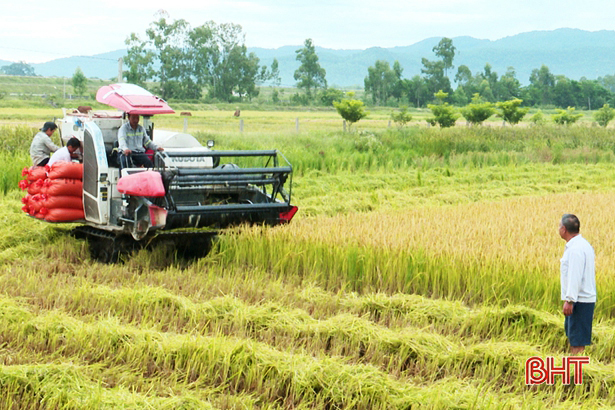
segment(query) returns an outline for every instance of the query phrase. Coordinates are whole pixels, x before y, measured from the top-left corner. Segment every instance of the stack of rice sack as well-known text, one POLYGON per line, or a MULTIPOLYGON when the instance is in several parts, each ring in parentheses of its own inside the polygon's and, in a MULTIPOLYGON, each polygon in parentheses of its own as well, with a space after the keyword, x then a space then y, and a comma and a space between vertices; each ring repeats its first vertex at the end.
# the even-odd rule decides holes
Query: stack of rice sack
POLYGON ((83 168, 82 164, 70 162, 56 162, 52 166, 24 168, 22 174, 27 179, 20 181, 20 188, 28 192, 22 200, 23 206, 22 210, 31 216, 51 222, 67 222, 85 219, 82 198, 82 184, 83 168))

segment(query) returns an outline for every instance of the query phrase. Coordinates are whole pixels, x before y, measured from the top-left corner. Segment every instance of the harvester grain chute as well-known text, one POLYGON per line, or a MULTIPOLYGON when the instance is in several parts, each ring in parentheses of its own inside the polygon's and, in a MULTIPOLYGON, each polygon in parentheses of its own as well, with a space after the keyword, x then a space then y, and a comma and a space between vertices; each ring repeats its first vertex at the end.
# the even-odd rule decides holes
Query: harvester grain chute
POLYGON ((128 84, 115 84, 100 88, 96 99, 121 111, 92 111, 64 110, 64 116, 59 122, 63 142, 74 136, 83 143, 83 203, 85 219, 74 231, 77 236, 89 239, 92 256, 104 262, 116 262, 120 254, 160 241, 171 243, 180 252, 196 255, 206 253, 212 238, 223 228, 243 223, 275 225, 290 222, 298 208, 291 204, 292 166, 278 150, 256 150, 222 151, 213 150, 213 142, 204 147, 190 134, 154 129, 152 115, 174 112, 164 101, 137 86, 128 84), (129 167, 120 168, 117 158, 117 130, 126 122, 125 113, 140 114, 143 119, 142 124, 154 142, 165 149, 153 154, 153 169, 129 167))

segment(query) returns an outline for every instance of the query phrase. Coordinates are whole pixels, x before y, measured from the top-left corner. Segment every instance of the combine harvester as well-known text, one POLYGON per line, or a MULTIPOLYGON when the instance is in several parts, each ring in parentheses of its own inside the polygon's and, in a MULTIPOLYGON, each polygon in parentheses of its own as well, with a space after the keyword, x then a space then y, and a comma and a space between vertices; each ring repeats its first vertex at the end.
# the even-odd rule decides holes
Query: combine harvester
POLYGON ((134 250, 161 241, 171 243, 179 253, 190 256, 202 256, 208 252, 212 239, 219 229, 243 223, 275 225, 290 222, 297 210, 291 203, 292 168, 284 156, 275 150, 213 151, 213 140, 204 147, 190 134, 153 129, 152 115, 175 112, 164 101, 138 86, 129 84, 114 84, 98 89, 96 100, 120 111, 92 111, 64 110, 64 116, 59 122, 60 135, 64 143, 74 136, 83 143, 83 190, 82 195, 85 221, 74 230, 75 236, 88 239, 92 256, 99 261, 110 263, 116 262, 121 254, 128 254, 134 250), (165 149, 153 154, 154 169, 136 168, 120 168, 117 159, 117 131, 126 121, 126 113, 138 114, 142 116, 141 124, 155 144, 165 149), (242 161, 248 164, 240 167, 236 164, 242 161))

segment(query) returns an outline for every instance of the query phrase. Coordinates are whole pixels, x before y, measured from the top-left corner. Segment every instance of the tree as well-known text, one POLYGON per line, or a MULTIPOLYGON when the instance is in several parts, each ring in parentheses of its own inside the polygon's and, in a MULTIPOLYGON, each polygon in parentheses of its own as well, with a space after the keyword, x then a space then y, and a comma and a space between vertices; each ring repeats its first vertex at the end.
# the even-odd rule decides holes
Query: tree
POLYGON ((280 75, 278 59, 274 58, 271 65, 270 74, 270 79, 273 86, 274 87, 279 87, 281 83, 281 79, 280 75))
POLYGON ((408 111, 408 106, 404 105, 403 104, 400 108, 399 112, 392 112, 391 115, 391 119, 400 127, 402 127, 412 120, 412 116, 408 111))
POLYGON ((353 98, 355 93, 350 92, 346 95, 350 98, 345 98, 340 101, 334 101, 333 104, 340 116, 349 123, 349 128, 355 123, 363 118, 369 114, 365 110, 364 102, 353 98))
POLYGON ((475 93, 472 99, 472 103, 461 109, 461 113, 466 120, 472 124, 477 125, 481 124, 495 113, 495 109, 492 103, 487 101, 484 101, 478 93, 475 93))
POLYGON ((497 73, 492 70, 492 66, 488 63, 485 64, 484 71, 478 77, 482 79, 481 83, 487 84, 482 86, 483 89, 488 88, 491 95, 489 96, 485 93, 481 93, 482 96, 492 102, 497 99, 498 77, 497 73))
POLYGON ((605 103, 602 108, 601 108, 594 113, 594 118, 600 126, 607 127, 608 123, 615 118, 615 109, 611 108, 609 105, 605 103))
POLYGON ((440 57, 443 63, 444 76, 447 76, 447 70, 454 67, 452 63, 454 59, 456 49, 453 45, 452 39, 444 37, 440 41, 437 46, 432 49, 436 56, 440 57))
POLYGON ((123 71, 123 75, 128 83, 144 86, 146 81, 148 81, 154 76, 153 61, 155 56, 153 51, 146 49, 147 43, 141 40, 134 32, 125 40, 125 44, 129 47, 126 56, 123 61, 129 70, 123 71))
POLYGON ((495 101, 496 99, 490 84, 487 80, 481 77, 479 77, 475 80, 479 81, 479 83, 477 89, 477 93, 486 100, 489 101, 495 101))
POLYGON ((158 21, 153 22, 146 31, 149 41, 149 46, 153 46, 159 65, 157 73, 160 94, 164 99, 175 98, 200 98, 201 90, 197 85, 197 80, 193 66, 193 57, 189 34, 191 30, 188 22, 182 19, 174 21, 168 19, 166 12, 160 12, 158 21))
POLYGON ((587 105, 587 109, 590 110, 594 107, 604 106, 612 97, 612 94, 596 80, 588 80, 585 78, 581 78, 579 82, 580 94, 577 100, 579 105, 587 105))
POLYGON ((571 80, 562 75, 559 75, 555 77, 557 79, 552 91, 552 102, 557 106, 562 107, 575 106, 579 103, 578 99, 580 95, 581 90, 577 81, 571 80))
POLYGON ((581 113, 575 114, 575 107, 568 107, 567 110, 560 109, 556 109, 557 114, 552 115, 554 122, 560 125, 564 125, 568 126, 574 123, 584 115, 581 113))
POLYGON ((499 116, 504 119, 504 121, 512 125, 519 123, 529 110, 529 107, 523 108, 519 108, 523 100, 516 98, 508 101, 495 103, 497 107, 500 111, 499 116))
POLYGON ((236 91, 240 99, 246 97, 250 100, 259 95, 259 90, 256 85, 265 81, 266 81, 269 75, 265 66, 261 67, 259 72, 259 58, 252 51, 246 58, 245 54, 246 50, 246 46, 242 46, 235 49, 238 54, 236 64, 237 70, 235 78, 235 86, 233 87, 236 91))
POLYGON ((36 76, 34 69, 28 64, 24 60, 17 63, 13 63, 9 65, 2 66, 0 69, 0 73, 7 75, 20 76, 36 76))
POLYGON ((394 98, 399 102, 407 92, 406 88, 407 84, 402 77, 403 69, 400 63, 396 60, 393 64, 393 72, 395 77, 393 86, 390 92, 390 96, 394 98))
POLYGON ((452 91, 450 84, 450 80, 445 76, 444 71, 445 63, 442 61, 431 61, 425 58, 422 58, 422 63, 424 67, 420 70, 425 75, 425 79, 427 90, 431 95, 435 95, 438 90, 446 92, 452 91))
POLYGON ((140 85, 152 78, 158 82, 160 95, 164 98, 199 99, 204 88, 208 88, 210 97, 230 102, 235 98, 251 98, 259 94, 257 84, 271 78, 267 68, 260 66, 258 57, 252 53, 248 54, 241 26, 234 24, 220 24, 210 21, 193 29, 185 20, 169 21, 167 12, 159 12, 157 21, 152 22, 146 32, 146 40, 142 41, 136 34, 132 33, 125 43, 130 46, 126 60, 128 70, 123 73, 129 81, 140 85))
POLYGON ((247 49, 244 43, 245 41, 241 26, 230 23, 221 24, 217 26, 211 21, 213 36, 212 59, 211 79, 209 84, 212 89, 211 93, 214 97, 224 101, 232 101, 234 94, 241 99, 245 96, 251 98, 257 95, 256 83, 266 80, 267 75, 266 70, 259 69, 259 58, 253 53, 247 54, 247 49))
POLYGON ((444 38, 431 50, 442 60, 431 61, 426 58, 422 58, 423 67, 421 71, 425 76, 426 87, 430 95, 435 95, 437 90, 443 91, 450 94, 452 91, 449 78, 447 76, 447 70, 453 67, 453 61, 456 50, 452 43, 452 39, 444 38))
POLYGON ((518 98, 521 94, 521 87, 520 83, 516 78, 516 74, 513 67, 509 67, 504 75, 498 78, 498 74, 492 70, 492 67, 488 62, 482 71, 473 76, 469 68, 464 65, 459 66, 455 78, 455 82, 459 85, 453 96, 453 102, 457 105, 465 105, 464 100, 478 92, 484 100, 493 102, 518 98))
POLYGON ((497 86, 497 91, 496 93, 499 100, 507 100, 518 99, 521 94, 521 86, 519 81, 516 77, 516 73, 514 67, 508 67, 506 73, 502 76, 501 76, 497 86))
POLYGON ((275 104, 279 102, 279 91, 276 89, 281 85, 281 80, 278 59, 274 58, 271 65, 269 76, 269 78, 273 87, 272 96, 272 100, 275 104))
POLYGON ((452 103, 457 106, 464 106, 469 103, 469 99, 465 92, 463 87, 462 86, 458 86, 456 90, 453 93, 451 97, 452 103))
POLYGON ((294 73, 294 78, 297 82, 297 87, 305 90, 308 100, 312 100, 312 90, 327 87, 326 76, 326 72, 324 68, 322 68, 318 62, 318 57, 311 39, 306 39, 303 48, 296 50, 296 60, 302 63, 294 73))
POLYGON ((416 107, 424 107, 430 97, 427 87, 426 81, 418 75, 416 75, 409 80, 407 79, 402 80, 404 89, 406 90, 408 101, 413 102, 416 107))
POLYGON ((439 124, 443 128, 454 126, 459 116, 456 112, 454 108, 444 101, 449 95, 441 90, 433 96, 438 100, 438 104, 429 104, 428 107, 432 112, 434 116, 427 119, 427 122, 432 125, 439 124))
POLYGON ((555 77, 546 65, 542 65, 540 69, 534 69, 530 76, 530 84, 529 89, 532 94, 533 93, 537 103, 545 105, 546 104, 552 103, 552 95, 555 84, 555 77))
POLYGON ((85 95, 87 88, 87 79, 80 67, 77 67, 72 77, 71 81, 76 95, 81 96, 85 95))
POLYGON ((605 75, 604 77, 600 77, 596 80, 602 87, 606 89, 610 92, 615 94, 615 75, 605 75))
POLYGON ((464 65, 459 66, 456 74, 454 80, 457 84, 457 87, 453 94, 451 98, 453 103, 458 106, 465 106, 469 101, 469 95, 472 95, 478 91, 474 84, 475 80, 468 66, 464 65))
POLYGON ((324 89, 326 90, 321 90, 319 94, 319 98, 322 104, 329 107, 333 104, 334 101, 341 101, 345 95, 343 91, 331 88, 324 89))
POLYGON ((464 65, 462 65, 458 67, 457 73, 454 80, 459 86, 466 86, 472 83, 473 81, 473 77, 471 71, 468 66, 464 65))
MULTIPOLYGON (((388 62, 384 60, 377 60, 374 65, 368 68, 368 75, 364 81, 365 89, 366 93, 371 94, 373 103, 375 105, 379 104, 384 105, 396 86, 398 81, 398 78, 395 71, 391 69, 388 62)), ((398 70, 400 67, 398 64, 398 70)))

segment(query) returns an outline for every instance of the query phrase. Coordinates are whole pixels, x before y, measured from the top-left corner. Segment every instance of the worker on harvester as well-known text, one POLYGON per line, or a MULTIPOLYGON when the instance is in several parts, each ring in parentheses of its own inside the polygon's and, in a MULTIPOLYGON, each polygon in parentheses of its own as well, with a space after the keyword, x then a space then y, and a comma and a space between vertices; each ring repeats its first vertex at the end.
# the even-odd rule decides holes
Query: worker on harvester
POLYGON ((67 142, 66 146, 61 148, 54 153, 49 160, 47 165, 51 166, 55 163, 60 161, 71 162, 73 158, 79 158, 77 151, 81 149, 81 144, 79 140, 75 137, 71 137, 67 142))
POLYGON ((30 147, 30 155, 32 160, 33 166, 45 166, 49 161, 51 152, 55 152, 61 148, 52 142, 51 137, 57 129, 57 125, 52 121, 47 121, 40 130, 34 137, 30 147))
POLYGON ((129 121, 121 126, 118 131, 119 163, 122 168, 129 167, 128 157, 132 158, 132 164, 136 167, 142 166, 148 168, 153 168, 153 164, 145 152, 145 148, 160 151, 165 150, 153 143, 147 134, 143 126, 139 124, 140 115, 128 113, 128 119, 129 121))

